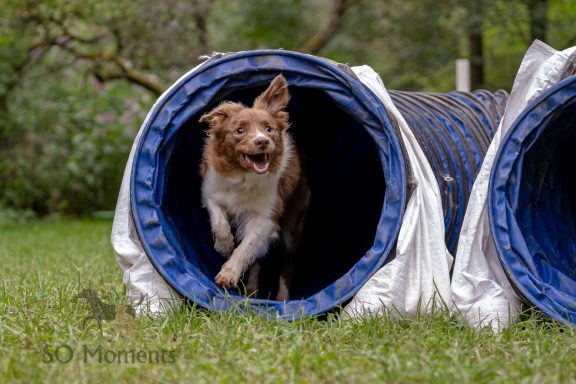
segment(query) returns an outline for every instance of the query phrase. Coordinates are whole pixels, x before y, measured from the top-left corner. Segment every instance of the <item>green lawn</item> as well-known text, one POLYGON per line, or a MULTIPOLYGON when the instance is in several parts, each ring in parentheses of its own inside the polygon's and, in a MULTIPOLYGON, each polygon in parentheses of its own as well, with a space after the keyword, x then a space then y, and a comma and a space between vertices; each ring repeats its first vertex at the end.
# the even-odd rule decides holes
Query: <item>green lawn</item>
POLYGON ((142 318, 134 321, 128 314, 104 323, 103 336, 94 320, 83 326, 83 319, 91 314, 87 301, 75 296, 84 288, 94 288, 103 300, 123 308, 123 284, 109 242, 110 222, 59 221, 0 227, 0 382, 88 382, 109 383, 113 382, 260 383, 304 382, 311 383, 339 383, 418 382, 427 383, 510 382, 563 383, 576 381, 576 331, 534 315, 500 334, 493 335, 487 331, 474 331, 443 314, 408 322, 383 318, 351 323, 330 315, 327 320, 310 319, 291 323, 265 320, 250 314, 215 314, 189 307, 162 319, 142 318), (125 363, 135 356, 139 356, 141 362, 125 363))

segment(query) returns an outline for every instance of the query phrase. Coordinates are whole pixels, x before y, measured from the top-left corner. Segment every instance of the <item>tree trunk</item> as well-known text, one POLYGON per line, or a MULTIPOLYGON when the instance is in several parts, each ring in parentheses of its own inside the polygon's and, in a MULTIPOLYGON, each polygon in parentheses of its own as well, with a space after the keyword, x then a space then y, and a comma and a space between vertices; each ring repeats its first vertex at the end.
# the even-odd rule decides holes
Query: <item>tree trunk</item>
POLYGON ((473 0, 469 2, 468 12, 469 10, 468 27, 469 52, 470 60, 470 83, 472 91, 484 87, 484 54, 483 49, 482 2, 473 0))
POLYGON ((342 23, 345 13, 353 6, 359 2, 359 0, 333 0, 332 11, 329 23, 325 28, 313 36, 297 50, 300 52, 312 54, 317 54, 334 38, 342 23))
POLYGON ((193 10, 193 18, 196 28, 197 39, 199 51, 203 54, 210 54, 210 46, 209 35, 207 25, 207 20, 210 11, 213 4, 213 0, 192 0, 193 10))
POLYGON ((537 39, 545 42, 547 37, 547 0, 525 0, 525 3, 528 9, 529 14, 529 18, 531 39, 533 40, 537 39))

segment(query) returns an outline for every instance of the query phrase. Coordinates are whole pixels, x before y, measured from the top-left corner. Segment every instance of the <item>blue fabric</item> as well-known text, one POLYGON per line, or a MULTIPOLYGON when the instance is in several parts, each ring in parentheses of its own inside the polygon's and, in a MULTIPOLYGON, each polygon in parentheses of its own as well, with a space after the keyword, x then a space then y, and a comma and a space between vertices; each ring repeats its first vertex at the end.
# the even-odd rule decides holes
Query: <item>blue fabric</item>
POLYGON ((514 286, 522 296, 549 316, 564 323, 576 324, 576 108, 576 77, 572 76, 552 87, 525 109, 515 122, 504 139, 496 157, 490 181, 489 204, 490 223, 497 251, 504 268, 514 286))
MULTIPOLYGON (((323 313, 337 306, 353 296, 367 280, 388 258, 398 235, 405 206, 407 177, 402 150, 395 131, 384 108, 378 99, 348 71, 327 61, 311 56, 285 51, 260 50, 227 55, 207 63, 180 81, 152 111, 137 146, 131 182, 131 203, 136 227, 142 244, 152 263, 161 274, 180 294, 206 308, 217 310, 242 307, 247 304, 267 315, 291 319, 323 313), (203 128, 196 123, 200 115, 224 100, 248 101, 268 84, 280 72, 287 78, 291 92, 316 95, 307 99, 310 103, 324 102, 315 100, 326 96, 331 102, 334 116, 341 116, 331 122, 339 132, 327 150, 330 156, 311 155, 309 171, 321 177, 324 173, 326 182, 332 182, 341 172, 351 179, 349 183, 334 184, 332 194, 315 193, 316 187, 311 186, 314 211, 330 214, 324 200, 331 203, 330 211, 347 210, 336 217, 345 229, 359 236, 366 236, 353 228, 362 224, 362 216, 356 215, 358 222, 346 222, 346 214, 354 215, 356 211, 364 212, 368 220, 375 214, 377 219, 375 235, 361 254, 351 256, 345 265, 336 266, 348 269, 328 285, 321 287, 314 286, 314 273, 321 281, 323 271, 319 269, 299 281, 302 291, 315 292, 304 298, 283 303, 273 300, 245 298, 233 290, 227 294, 212 281, 223 261, 214 251, 207 221, 197 195, 186 198, 181 191, 200 191, 197 164, 202 145, 203 128), (370 182, 374 184, 373 195, 385 189, 385 195, 375 210, 372 203, 379 200, 370 194, 370 182), (359 200, 352 205, 338 204, 338 198, 344 201, 359 200), (375 169, 371 157, 372 151, 379 161, 375 169), (371 137, 369 146, 362 136, 371 137), (191 239, 189 234, 205 234, 191 239), (354 156, 346 157, 348 148, 354 156)), ((318 128, 329 137, 332 127, 296 127, 296 141, 315 148, 323 144, 314 140, 314 135, 306 133, 318 128)), ((331 238, 309 238, 310 248, 327 255, 340 250, 329 247, 331 238), (319 246, 323 241, 326 252, 319 246)), ((289 109, 291 118, 306 108, 306 103, 299 105, 296 101, 289 109)), ((347 244, 335 227, 331 235, 347 244)), ((335 257, 325 268, 330 269, 341 261, 335 257)))
POLYGON ((480 168, 491 137, 491 133, 495 131, 504 109, 492 98, 481 99, 474 94, 461 92, 446 94, 420 93, 390 91, 391 97, 413 131, 436 176, 442 199, 447 247, 450 252, 455 253, 460 230, 472 185, 480 168), (488 111, 487 105, 495 110, 493 114, 488 111))
MULTIPOLYGON (((226 55, 208 62, 179 81, 152 110, 137 145, 131 178, 131 202, 135 225, 143 247, 155 267, 174 289, 188 299, 211 310, 241 309, 248 305, 269 316, 292 319, 319 314, 346 303, 390 257, 398 236, 409 191, 410 173, 399 138, 398 128, 394 126, 379 99, 352 74, 348 68, 313 56, 284 51, 262 50, 226 55), (291 132, 301 152, 312 195, 301 243, 298 252, 290 295, 294 299, 284 303, 266 299, 274 296, 274 281, 265 281, 259 298, 246 298, 237 290, 224 291, 214 284, 214 278, 225 260, 214 251, 207 211, 201 207, 199 166, 206 126, 197 122, 200 116, 224 100, 239 101, 249 105, 279 72, 287 78, 292 97, 287 109, 290 116, 291 132)), ((434 94, 391 92, 392 98, 412 128, 435 172, 443 199, 447 245, 454 251, 471 187, 501 113, 501 106, 491 94, 434 94)), ((263 268, 277 268, 263 260, 263 268)))

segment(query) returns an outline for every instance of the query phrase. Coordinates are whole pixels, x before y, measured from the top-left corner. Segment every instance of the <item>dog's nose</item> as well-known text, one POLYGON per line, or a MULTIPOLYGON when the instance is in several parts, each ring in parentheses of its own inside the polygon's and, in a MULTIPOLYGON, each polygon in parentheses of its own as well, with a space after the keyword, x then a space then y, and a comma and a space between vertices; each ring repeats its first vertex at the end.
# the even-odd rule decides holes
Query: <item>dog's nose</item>
POLYGON ((268 138, 264 137, 258 137, 254 140, 254 144, 259 148, 262 149, 266 149, 269 145, 270 141, 268 138))

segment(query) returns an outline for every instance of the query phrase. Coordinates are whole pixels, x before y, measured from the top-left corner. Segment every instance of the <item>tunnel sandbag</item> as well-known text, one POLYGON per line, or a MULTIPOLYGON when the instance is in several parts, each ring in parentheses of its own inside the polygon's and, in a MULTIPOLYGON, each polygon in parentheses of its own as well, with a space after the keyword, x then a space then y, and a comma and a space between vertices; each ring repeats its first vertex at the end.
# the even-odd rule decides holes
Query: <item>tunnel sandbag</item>
MULTIPOLYGON (((155 104, 142 127, 133 149, 129 177, 130 210, 138 242, 156 270, 174 290, 188 300, 211 310, 252 307, 267 316, 293 319, 319 314, 340 306, 352 297, 376 271, 391 259, 413 184, 411 170, 397 125, 379 99, 345 66, 324 59, 282 50, 258 50, 214 57, 181 78, 155 104), (310 208, 305 223, 301 242, 296 255, 289 301, 276 302, 274 281, 265 281, 257 296, 245 297, 241 290, 223 290, 215 284, 214 278, 225 261, 214 249, 208 216, 201 203, 199 165, 207 126, 198 122, 201 115, 224 101, 237 101, 249 105, 280 72, 287 79, 291 98, 288 108, 292 134, 304 160, 304 168, 311 192, 310 208)), ((398 93, 395 102, 410 122, 427 158, 435 162, 434 169, 445 204, 446 237, 454 248, 463 211, 461 205, 466 199, 496 121, 489 109, 494 106, 473 94, 420 94, 398 93), (484 126, 487 118, 491 127, 484 126)))
POLYGON ((576 325, 576 109, 576 76, 571 76, 550 88, 530 104, 516 120, 503 140, 496 157, 491 176, 488 203, 491 229, 498 255, 506 273, 513 286, 522 297, 551 317, 564 323, 576 325))

